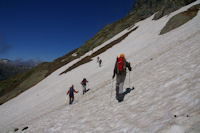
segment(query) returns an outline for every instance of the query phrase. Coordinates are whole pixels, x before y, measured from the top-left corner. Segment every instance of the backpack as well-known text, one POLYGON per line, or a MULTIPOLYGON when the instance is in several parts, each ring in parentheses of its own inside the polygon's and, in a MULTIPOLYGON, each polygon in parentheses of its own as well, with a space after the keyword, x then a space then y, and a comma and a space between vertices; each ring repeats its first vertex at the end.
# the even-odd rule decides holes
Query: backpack
POLYGON ((82 82, 82 85, 86 85, 86 79, 84 78, 82 82))
POLYGON ((125 64, 125 59, 121 57, 120 56, 117 60, 117 66, 118 72, 117 70, 118 74, 120 74, 125 71, 126 67, 125 68, 126 62, 125 64))
POLYGON ((72 86, 69 91, 69 95, 71 98, 74 94, 72 86))

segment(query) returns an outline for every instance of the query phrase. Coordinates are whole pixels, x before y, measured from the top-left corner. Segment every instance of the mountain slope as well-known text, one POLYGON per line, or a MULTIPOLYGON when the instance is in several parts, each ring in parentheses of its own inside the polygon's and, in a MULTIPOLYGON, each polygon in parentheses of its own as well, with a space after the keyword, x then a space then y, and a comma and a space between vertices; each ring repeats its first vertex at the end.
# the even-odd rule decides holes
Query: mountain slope
POLYGON ((97 46, 101 45, 103 43, 113 37, 120 32, 128 28, 132 27, 135 23, 140 21, 148 17, 149 17, 155 13, 156 13, 153 19, 156 20, 163 17, 163 16, 167 15, 176 10, 197 0, 136 0, 136 1, 133 5, 133 7, 129 14, 128 14, 123 18, 111 24, 109 24, 104 27, 93 37, 89 40, 82 46, 78 49, 78 54, 82 54, 91 50, 97 46))
MULTIPOLYGON (((127 15, 123 18, 111 24, 109 24, 104 27, 93 37, 85 43, 79 48, 72 51, 62 57, 59 58, 53 61, 54 62, 43 63, 24 74, 18 75, 0 83, 0 89, 3 90, 3 97, 0 97, 0 104, 4 103, 10 99, 18 95, 22 92, 28 89, 34 85, 38 83, 59 68, 84 55, 89 51, 92 50, 103 43, 104 43, 121 32, 127 28, 129 28, 133 27, 135 23, 140 21, 156 13, 153 19, 156 20, 163 17, 163 16, 167 15, 176 10, 192 2, 197 1, 195 0, 142 0, 135 0, 137 1, 133 4, 133 8, 128 15, 127 15)), ((181 19, 177 21, 181 21, 184 19, 181 19)), ((84 63, 85 61, 81 62, 84 63)))
MULTIPOLYGON (((193 132, 198 129, 200 122, 200 98, 200 94, 199 90, 200 82, 200 65, 199 61, 200 55, 200 17, 199 10, 196 17, 191 20, 180 27, 162 35, 158 35, 170 18, 179 13, 185 11, 193 5, 200 3, 200 0, 166 16, 158 20, 152 20, 154 16, 148 18, 135 24, 138 28, 122 41, 98 56, 103 60, 103 65, 100 69, 96 61, 96 57, 92 58, 92 61, 76 68, 65 74, 59 75, 62 72, 83 58, 84 56, 77 59, 57 70, 41 82, 17 97, 0 106, 0 132, 14 131, 15 127, 21 129, 26 126, 30 127, 24 132, 33 133, 42 133, 46 132, 50 133, 57 132, 113 132, 117 133, 122 132, 147 133, 156 133, 193 132), (123 103, 117 103, 115 99, 114 84, 111 79, 115 60, 120 53, 124 53, 128 61, 132 62, 133 71, 127 75, 124 87, 134 86, 136 89, 127 94, 123 103), (64 106, 65 94, 69 86, 74 83, 76 89, 81 90, 80 82, 84 76, 89 80, 89 87, 92 90, 82 97, 81 93, 75 96, 75 104, 71 106, 64 106), (129 74, 130 74, 130 85, 129 82, 129 74)), ((128 32, 132 29, 126 29, 113 38, 89 52, 85 56, 89 55, 128 32)))

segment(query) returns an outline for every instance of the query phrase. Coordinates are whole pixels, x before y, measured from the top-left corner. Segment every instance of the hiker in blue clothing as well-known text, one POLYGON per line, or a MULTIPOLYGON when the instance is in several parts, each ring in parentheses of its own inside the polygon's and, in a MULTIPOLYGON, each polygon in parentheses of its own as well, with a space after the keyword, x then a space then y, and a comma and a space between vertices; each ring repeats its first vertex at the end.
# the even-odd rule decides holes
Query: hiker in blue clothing
POLYGON ((68 89, 67 96, 69 93, 69 104, 72 104, 74 100, 74 92, 77 93, 79 92, 74 89, 74 85, 72 85, 69 90, 68 89))

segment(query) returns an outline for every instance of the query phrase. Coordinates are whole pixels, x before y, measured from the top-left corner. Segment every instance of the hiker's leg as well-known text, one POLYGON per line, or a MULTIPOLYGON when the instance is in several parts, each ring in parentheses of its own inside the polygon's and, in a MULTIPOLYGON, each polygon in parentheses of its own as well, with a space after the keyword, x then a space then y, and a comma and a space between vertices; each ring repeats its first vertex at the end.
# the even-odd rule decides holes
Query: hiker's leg
POLYGON ((126 74, 122 74, 121 76, 120 74, 119 85, 119 89, 118 100, 119 102, 123 101, 124 97, 123 90, 124 83, 126 76, 126 74))
POLYGON ((74 97, 72 97, 72 104, 74 100, 74 97))
POLYGON ((119 93, 119 89, 120 79, 120 75, 117 75, 116 78, 116 99, 118 100, 119 93))
POLYGON ((84 93, 86 93, 86 85, 84 85, 84 93))
POLYGON ((85 92, 84 91, 84 85, 82 85, 83 94, 83 96, 85 92))
POLYGON ((71 97, 69 97, 69 104, 71 104, 71 97))
POLYGON ((122 94, 123 92, 123 88, 126 76, 126 74, 122 74, 121 76, 120 74, 119 83, 119 94, 122 94))

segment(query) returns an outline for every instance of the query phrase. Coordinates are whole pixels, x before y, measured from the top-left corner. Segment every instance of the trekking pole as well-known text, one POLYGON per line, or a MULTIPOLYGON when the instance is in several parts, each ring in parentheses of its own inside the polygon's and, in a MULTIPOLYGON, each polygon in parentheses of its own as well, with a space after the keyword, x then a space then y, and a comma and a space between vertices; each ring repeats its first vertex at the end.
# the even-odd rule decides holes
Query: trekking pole
POLYGON ((79 101, 79 96, 81 95, 77 94, 77 104, 79 101))
POLYGON ((130 87, 130 75, 131 71, 129 71, 129 89, 130 87))
POLYGON ((110 102, 110 106, 111 104, 112 92, 113 86, 113 82, 114 80, 112 78, 112 86, 111 91, 110 102))
POLYGON ((67 94, 65 97, 65 105, 67 105, 67 94))

